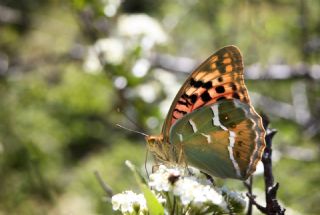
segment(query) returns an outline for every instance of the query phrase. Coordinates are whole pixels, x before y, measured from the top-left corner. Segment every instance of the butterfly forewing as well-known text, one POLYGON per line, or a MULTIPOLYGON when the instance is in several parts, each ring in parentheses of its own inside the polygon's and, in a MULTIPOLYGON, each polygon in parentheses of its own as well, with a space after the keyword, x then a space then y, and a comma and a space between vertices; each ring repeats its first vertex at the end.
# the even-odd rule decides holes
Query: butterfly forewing
POLYGON ((171 128, 169 141, 173 144, 178 146, 181 145, 184 151, 185 159, 191 164, 209 174, 224 178, 246 179, 255 170, 257 163, 261 158, 264 147, 264 130, 262 126, 261 118, 259 117, 251 106, 236 99, 232 100, 223 100, 208 106, 205 106, 185 116, 177 121, 171 128))
POLYGON ((170 109, 163 127, 162 133, 167 137, 171 126, 180 118, 193 111, 204 106, 209 105, 223 99, 238 99, 246 103, 250 102, 243 78, 243 65, 241 53, 237 47, 233 46, 227 46, 218 51, 211 56, 194 71, 186 81, 178 93, 170 109))

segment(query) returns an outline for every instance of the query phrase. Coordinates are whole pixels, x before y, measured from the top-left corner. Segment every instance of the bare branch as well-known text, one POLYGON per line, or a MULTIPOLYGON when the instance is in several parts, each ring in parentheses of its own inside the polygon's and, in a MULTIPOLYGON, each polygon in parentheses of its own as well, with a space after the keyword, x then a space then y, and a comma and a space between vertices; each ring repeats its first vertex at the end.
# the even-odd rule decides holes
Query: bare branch
POLYGON ((269 215, 284 215, 286 210, 285 208, 281 207, 277 199, 277 192, 279 188, 279 183, 274 183, 274 178, 272 170, 272 139, 276 133, 276 130, 268 128, 269 122, 268 118, 264 115, 262 116, 263 122, 264 127, 267 133, 265 138, 266 142, 266 147, 262 158, 262 162, 264 167, 264 174, 265 190, 266 206, 263 206, 256 202, 255 197, 252 192, 252 179, 249 183, 244 181, 244 184, 248 190, 247 196, 249 199, 249 205, 247 215, 252 215, 252 205, 255 205, 256 207, 261 213, 269 215))
MULTIPOLYGON (((290 66, 285 64, 275 64, 265 68, 261 64, 257 63, 245 67, 245 75, 246 79, 257 80, 259 79, 264 80, 264 79, 271 80, 282 80, 292 78, 307 78, 316 80, 320 79, 320 64, 309 65, 303 64, 298 64, 294 66, 290 66)), ((160 68, 176 73, 190 73, 199 63, 199 62, 189 58, 183 57, 178 57, 166 54, 153 53, 150 58, 153 67, 160 68)))

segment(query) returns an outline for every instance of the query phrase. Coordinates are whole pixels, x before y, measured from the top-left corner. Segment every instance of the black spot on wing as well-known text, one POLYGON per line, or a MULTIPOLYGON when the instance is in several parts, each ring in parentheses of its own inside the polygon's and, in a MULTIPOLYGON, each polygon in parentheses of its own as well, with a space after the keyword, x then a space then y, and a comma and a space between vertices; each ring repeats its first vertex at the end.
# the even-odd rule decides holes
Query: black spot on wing
POLYGON ((200 80, 196 81, 195 79, 191 78, 190 81, 190 86, 197 88, 204 87, 202 88, 208 89, 212 88, 212 83, 211 81, 205 82, 204 82, 200 80))
POLYGON ((233 93, 233 98, 240 99, 240 97, 238 93, 233 93))
POLYGON ((224 93, 225 92, 225 88, 223 86, 219 86, 215 88, 216 92, 219 93, 224 93))
POLYGON ((210 81, 207 82, 202 85, 203 88, 208 89, 212 88, 212 82, 210 81))
POLYGON ((194 94, 189 97, 192 104, 193 102, 193 105, 196 101, 198 97, 198 96, 194 94))
POLYGON ((207 102, 211 100, 212 99, 209 93, 207 92, 209 91, 206 91, 201 94, 201 99, 204 101, 202 102, 207 102))
POLYGON ((190 85, 196 88, 198 88, 202 86, 203 84, 203 82, 199 80, 197 81, 192 78, 191 77, 190 84, 190 85))
POLYGON ((236 91, 237 90, 237 86, 233 83, 230 85, 233 91, 236 91))

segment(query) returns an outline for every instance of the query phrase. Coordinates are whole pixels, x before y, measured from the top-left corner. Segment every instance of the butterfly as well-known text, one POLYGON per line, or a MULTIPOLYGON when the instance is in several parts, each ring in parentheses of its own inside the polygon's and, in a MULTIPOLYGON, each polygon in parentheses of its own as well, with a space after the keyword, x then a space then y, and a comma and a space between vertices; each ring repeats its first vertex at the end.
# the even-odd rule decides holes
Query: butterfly
POLYGON ((229 178, 245 180, 255 171, 257 164, 261 159, 265 146, 265 131, 263 127, 262 120, 251 104, 247 89, 244 82, 244 75, 242 55, 237 47, 233 46, 227 46, 222 48, 212 55, 191 73, 177 94, 172 104, 168 113, 160 135, 146 137, 148 148, 154 155, 157 161, 166 164, 172 164, 191 165, 210 175, 225 178, 229 178))

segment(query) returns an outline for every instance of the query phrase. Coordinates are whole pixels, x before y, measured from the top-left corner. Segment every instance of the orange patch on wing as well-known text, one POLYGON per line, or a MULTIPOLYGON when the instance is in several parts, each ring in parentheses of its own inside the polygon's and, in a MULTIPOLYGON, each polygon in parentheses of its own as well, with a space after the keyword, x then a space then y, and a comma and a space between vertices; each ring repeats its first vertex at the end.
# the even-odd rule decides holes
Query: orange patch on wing
POLYGON ((211 63, 212 61, 212 63, 217 61, 218 60, 218 56, 215 56, 211 58, 210 61, 211 63))
MULTIPOLYGON (((203 80, 201 81, 206 82, 213 80, 218 77, 219 74, 214 72, 210 73, 208 73, 199 80, 203 80)), ((217 71, 216 69, 215 71, 217 71)))
POLYGON ((200 89, 202 88, 200 88, 191 87, 187 89, 185 93, 189 96, 192 95, 200 89))
POLYGON ((181 104, 177 104, 176 106, 176 110, 177 108, 178 110, 188 112, 189 111, 189 107, 188 109, 187 106, 181 104))
POLYGON ((231 58, 227 58, 223 60, 223 63, 226 64, 230 64, 232 62, 231 58))
POLYGON ((212 74, 205 71, 202 71, 200 72, 193 76, 193 77, 196 81, 201 80, 202 80, 202 78, 209 74, 212 74))
POLYGON ((228 72, 231 72, 233 69, 232 65, 227 65, 225 69, 227 73, 228 72))

